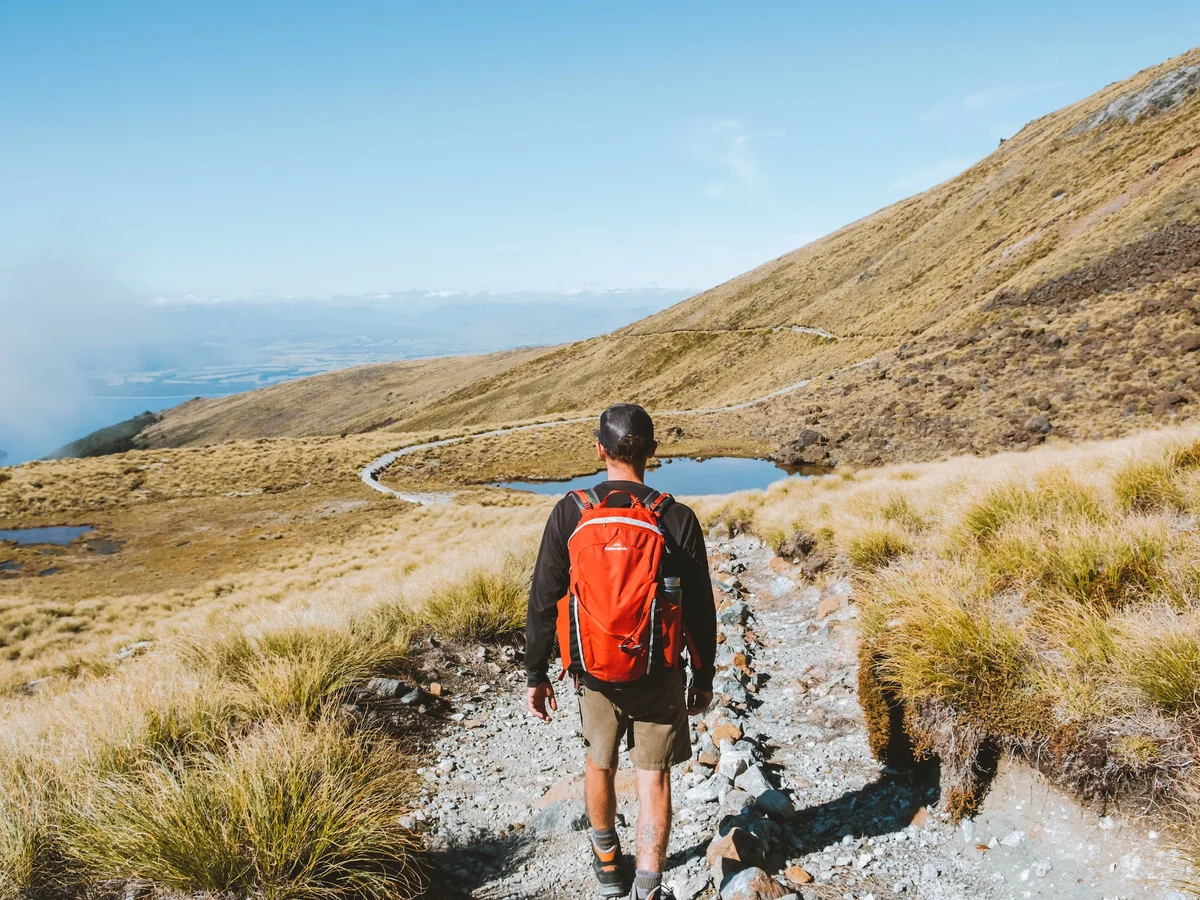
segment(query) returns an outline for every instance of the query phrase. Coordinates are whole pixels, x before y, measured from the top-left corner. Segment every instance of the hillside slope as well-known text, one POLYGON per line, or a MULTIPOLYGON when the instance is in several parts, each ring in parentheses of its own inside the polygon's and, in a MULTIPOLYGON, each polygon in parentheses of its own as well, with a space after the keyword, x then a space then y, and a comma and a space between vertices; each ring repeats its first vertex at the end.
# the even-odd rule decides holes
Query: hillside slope
POLYGON ((852 461, 928 458, 952 451, 1017 447, 1044 439, 1048 425, 1059 434, 1099 437, 1126 431, 1140 417, 1185 415, 1200 397, 1200 368, 1195 360, 1200 312, 1200 49, 1196 49, 1030 123, 991 155, 956 177, 622 330, 570 345, 460 360, 436 360, 348 370, 203 404, 184 404, 138 438, 143 446, 180 446, 229 438, 369 431, 411 432, 516 421, 600 408, 616 400, 634 400, 658 411, 720 407, 760 396, 805 379, 821 379, 806 390, 733 416, 726 426, 768 447, 783 442, 799 421, 827 426, 846 436, 840 458, 852 461), (846 372, 848 366, 873 358, 878 364, 846 372))
POLYGON ((302 437, 376 431, 408 416, 474 379, 493 377, 505 370, 551 352, 554 348, 527 348, 484 355, 410 360, 349 368, 287 382, 241 394, 221 398, 192 400, 165 412, 161 420, 142 431, 134 445, 140 448, 183 447, 231 440, 267 437, 302 437))
POLYGON ((1077 303, 1126 288, 1130 273, 1141 282, 1168 283, 1195 267, 1200 200, 1200 50, 1194 50, 1034 122, 963 174, 618 332, 577 344, 475 383, 401 425, 483 422, 499 410, 510 419, 556 411, 597 408, 620 396, 667 409, 718 405, 823 373, 917 338, 952 345, 979 326, 984 311, 1072 282, 1077 303), (838 338, 832 344, 792 327, 824 329, 838 338), (1147 272, 1127 271, 1131 248, 1133 262, 1146 261, 1147 272))

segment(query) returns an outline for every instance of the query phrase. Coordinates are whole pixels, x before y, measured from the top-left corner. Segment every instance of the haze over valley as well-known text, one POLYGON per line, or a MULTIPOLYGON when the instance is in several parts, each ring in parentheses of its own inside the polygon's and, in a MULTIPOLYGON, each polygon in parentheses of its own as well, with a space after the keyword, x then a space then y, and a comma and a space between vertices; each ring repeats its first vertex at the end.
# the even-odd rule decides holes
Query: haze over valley
POLYGON ((2 367, 7 391, 0 401, 0 446, 8 455, 0 460, 10 466, 41 457, 89 433, 147 411, 156 412, 198 397, 221 397, 301 377, 363 364, 441 356, 474 354, 576 341, 618 328, 689 296, 693 291, 656 288, 479 294, 409 291, 317 299, 259 297, 248 301, 165 296, 151 300, 108 299, 99 307, 105 321, 96 324, 84 284, 76 294, 32 292, 48 310, 14 287, 1 295, 7 353, 2 367), (83 311, 83 324, 70 322, 83 311))

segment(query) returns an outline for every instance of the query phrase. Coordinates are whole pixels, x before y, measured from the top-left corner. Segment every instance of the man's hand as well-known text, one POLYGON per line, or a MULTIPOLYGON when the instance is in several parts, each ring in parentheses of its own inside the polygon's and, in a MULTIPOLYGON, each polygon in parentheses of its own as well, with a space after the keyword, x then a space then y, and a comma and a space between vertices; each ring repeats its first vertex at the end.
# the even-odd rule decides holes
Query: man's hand
POLYGON ((696 716, 701 715, 709 709, 713 698, 713 691, 699 691, 694 688, 689 688, 687 696, 687 714, 690 716, 696 716))
POLYGON ((527 689, 527 705, 530 712, 536 717, 547 722, 551 721, 551 717, 547 709, 547 701, 550 709, 557 712, 557 703, 553 687, 549 682, 545 681, 536 686, 527 689))

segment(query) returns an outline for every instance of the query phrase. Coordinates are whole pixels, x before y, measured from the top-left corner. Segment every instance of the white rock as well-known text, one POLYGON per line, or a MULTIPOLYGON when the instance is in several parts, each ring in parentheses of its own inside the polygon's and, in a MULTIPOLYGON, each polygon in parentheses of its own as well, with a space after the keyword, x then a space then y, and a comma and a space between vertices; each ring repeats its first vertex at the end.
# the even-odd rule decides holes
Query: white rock
POLYGON ((722 795, 730 789, 731 785, 730 779, 720 774, 715 774, 708 779, 685 792, 684 797, 685 802, 698 803, 717 802, 722 795))
POLYGON ((760 766, 755 765, 750 767, 736 778, 734 783, 740 789, 756 798, 773 787, 760 766))
POLYGON ((723 741, 719 761, 715 771, 732 780, 736 778, 746 771, 751 762, 751 753, 734 749, 733 745, 727 741, 723 741))
POLYGON ((1014 830, 1000 840, 1000 844, 1009 848, 1014 848, 1021 843, 1025 836, 1025 832, 1020 830, 1014 830))

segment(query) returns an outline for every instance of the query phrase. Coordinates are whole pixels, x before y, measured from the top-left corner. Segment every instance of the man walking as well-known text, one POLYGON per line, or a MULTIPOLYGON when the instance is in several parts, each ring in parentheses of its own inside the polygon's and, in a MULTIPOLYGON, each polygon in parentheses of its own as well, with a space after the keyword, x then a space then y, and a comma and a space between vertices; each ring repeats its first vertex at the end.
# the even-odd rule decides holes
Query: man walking
POLYGON ((574 492, 557 503, 546 526, 535 567, 528 610, 526 663, 529 711, 544 721, 559 707, 547 670, 556 635, 564 665, 577 688, 586 756, 585 792, 593 866, 603 897, 623 896, 625 884, 617 832, 615 780, 620 744, 624 737, 635 770, 639 807, 635 877, 630 900, 672 900, 662 883, 671 823, 670 768, 691 758, 688 716, 702 714, 711 703, 716 641, 715 608, 702 530, 692 510, 644 484, 646 463, 657 449, 652 420, 641 406, 620 403, 602 413, 595 449, 607 466, 607 479, 588 492, 574 492), (691 687, 686 686, 682 657, 685 647, 692 674, 691 687))

